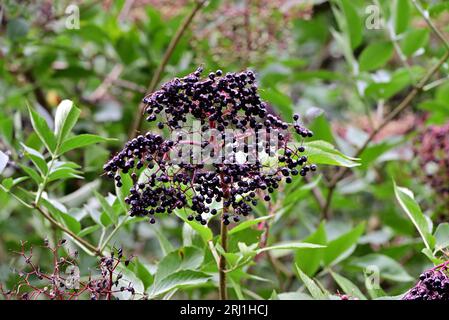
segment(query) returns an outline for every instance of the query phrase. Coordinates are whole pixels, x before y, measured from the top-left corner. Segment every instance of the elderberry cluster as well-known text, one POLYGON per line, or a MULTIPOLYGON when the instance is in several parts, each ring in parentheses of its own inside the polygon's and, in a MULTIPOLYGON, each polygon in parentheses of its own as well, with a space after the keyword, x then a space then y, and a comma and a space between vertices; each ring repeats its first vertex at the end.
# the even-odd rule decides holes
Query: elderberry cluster
POLYGON ((425 180, 435 191, 439 198, 443 200, 443 205, 447 205, 449 202, 449 159, 447 155, 449 152, 449 123, 442 126, 428 126, 418 137, 415 151, 425 180))
POLYGON ((420 275, 419 280, 420 280, 403 298, 403 300, 449 300, 449 278, 447 274, 447 267, 445 263, 443 267, 429 270, 420 275))
POLYGON ((209 74, 205 80, 200 78, 202 70, 198 69, 185 77, 169 81, 159 90, 143 99, 147 122, 155 122, 160 130, 167 129, 171 134, 171 139, 166 139, 161 135, 149 132, 127 142, 122 150, 103 166, 107 176, 114 179, 117 187, 123 186, 121 173, 131 175, 133 183, 125 200, 129 207, 130 216, 149 216, 150 223, 155 223, 155 214, 169 213, 186 207, 192 211, 186 218, 206 224, 207 215, 214 215, 221 211, 224 224, 238 221, 249 214, 260 198, 270 202, 270 196, 283 182, 291 183, 294 176, 305 176, 307 172, 316 170, 316 166, 309 163, 302 140, 314 134, 300 124, 299 115, 294 114, 293 123, 287 123, 267 110, 267 105, 260 99, 254 73, 250 71, 223 74, 220 70, 209 74), (193 134, 200 135, 200 141, 184 138, 193 134), (293 143, 292 132, 297 135, 299 142, 293 143), (248 143, 249 136, 254 137, 254 143, 248 143), (190 124, 195 121, 199 123, 198 128, 190 124), (200 153, 195 152, 194 146, 200 148, 200 153), (230 129, 238 132, 229 134, 230 129))

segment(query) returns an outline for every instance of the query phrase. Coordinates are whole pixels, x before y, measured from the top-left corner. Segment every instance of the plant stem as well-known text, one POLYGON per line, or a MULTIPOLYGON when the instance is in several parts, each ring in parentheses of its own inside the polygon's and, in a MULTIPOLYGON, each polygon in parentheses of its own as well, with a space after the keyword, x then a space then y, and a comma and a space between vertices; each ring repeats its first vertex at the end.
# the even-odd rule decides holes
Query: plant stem
MULTIPOLYGON (((177 29, 175 34, 171 40, 165 52, 161 62, 155 72, 151 80, 150 84, 148 88, 148 94, 153 92, 156 88, 161 78, 166 66, 182 36, 189 26, 193 20, 193 19, 206 2, 205 0, 197 0, 192 10, 189 14, 177 29)), ((139 131, 142 125, 142 123, 145 105, 142 103, 140 103, 138 112, 130 131, 128 135, 130 137, 135 137, 139 131)))
POLYGON ((37 192, 35 201, 36 205, 39 205, 40 200, 45 189, 48 181, 49 175, 51 174, 51 170, 53 169, 54 162, 55 162, 57 158, 57 154, 58 150, 56 150, 55 153, 52 154, 51 159, 48 166, 48 170, 44 177, 43 176, 43 181, 39 187, 37 192))
MULTIPOLYGON (((219 260, 219 296, 220 300, 227 300, 227 296, 226 273, 226 260, 225 256, 221 253, 219 260)), ((221 241, 221 248, 222 246, 224 252, 227 252, 227 237, 228 229, 222 218, 220 231, 221 241)), ((227 213, 227 208, 223 207, 223 214, 227 213)))
POLYGON ((121 222, 113 229, 106 239, 102 242, 101 243, 100 241, 101 245, 99 245, 99 251, 102 252, 110 241, 114 236, 121 228, 128 218, 128 216, 125 216, 121 222))

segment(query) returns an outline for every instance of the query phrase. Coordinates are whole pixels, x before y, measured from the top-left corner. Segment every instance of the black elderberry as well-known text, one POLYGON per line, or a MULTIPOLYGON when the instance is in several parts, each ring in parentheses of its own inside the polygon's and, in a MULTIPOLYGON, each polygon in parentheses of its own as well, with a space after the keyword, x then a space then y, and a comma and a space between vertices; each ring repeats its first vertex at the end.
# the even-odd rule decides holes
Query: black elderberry
POLYGON ((411 289, 407 293, 403 298, 403 300, 442 300, 449 301, 449 285, 448 266, 448 262, 447 262, 434 268, 427 271, 419 276, 419 282, 411 289))
MULTIPOLYGON (((186 141, 178 131, 174 140, 166 139, 160 135, 150 132, 128 141, 122 150, 111 159, 103 168, 107 176, 115 179, 116 186, 120 188, 124 185, 120 175, 130 173, 133 184, 125 201, 130 207, 129 212, 131 216, 149 216, 150 224, 155 222, 154 214, 169 214, 175 210, 188 208, 194 212, 186 217, 189 222, 195 220, 204 225, 207 224, 206 214, 216 215, 218 210, 209 208, 215 202, 223 202, 223 212, 229 212, 222 215, 223 223, 227 225, 231 220, 238 222, 241 216, 247 216, 257 204, 256 193, 262 189, 272 193, 279 187, 281 182, 292 183, 292 176, 306 175, 308 171, 316 171, 316 166, 308 164, 307 157, 299 154, 305 151, 305 146, 290 147, 291 135, 287 130, 291 127, 300 136, 304 138, 312 136, 312 132, 298 124, 299 115, 293 115, 294 125, 290 125, 268 111, 266 105, 260 98, 255 80, 255 74, 250 70, 239 73, 227 73, 224 77, 221 70, 210 73, 206 79, 199 78, 203 70, 199 69, 185 77, 174 79, 166 83, 157 91, 143 98, 148 122, 156 121, 159 129, 167 128, 170 133, 180 129, 187 131, 190 125, 186 123, 192 119, 200 122, 198 129, 207 135, 208 130, 214 129, 220 133, 202 139, 196 144, 204 150, 210 148, 206 155, 213 158, 219 155, 219 146, 230 152, 221 156, 221 162, 211 165, 200 161, 174 162, 175 158, 184 156, 182 146, 195 144, 191 141, 186 141), (255 157, 256 161, 250 161, 250 155, 255 151, 260 152, 265 151, 269 156, 279 160, 279 167, 269 172, 264 171, 264 163, 255 157), (253 134, 256 138, 256 145, 248 145, 244 139, 234 137, 229 142, 226 137, 227 129, 237 129, 246 134, 253 134), (270 138, 264 143, 260 140, 270 135, 278 139, 273 144, 270 138), (242 150, 244 156, 236 162, 238 150, 242 150), (220 137, 224 141, 222 146, 218 141, 220 137)), ((196 156, 190 148, 188 153, 190 161, 196 156)), ((272 197, 265 195, 263 200, 270 201, 272 197)))

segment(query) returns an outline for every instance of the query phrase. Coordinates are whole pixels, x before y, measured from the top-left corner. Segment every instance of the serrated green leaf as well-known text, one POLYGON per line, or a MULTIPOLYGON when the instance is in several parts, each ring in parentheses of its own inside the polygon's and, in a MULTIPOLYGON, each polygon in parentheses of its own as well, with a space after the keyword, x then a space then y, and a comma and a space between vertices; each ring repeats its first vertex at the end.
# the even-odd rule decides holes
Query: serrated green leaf
POLYGON ((141 261, 136 258, 134 258, 130 263, 128 267, 142 282, 144 284, 145 290, 152 284, 153 284, 154 278, 152 274, 145 264, 144 265, 141 261))
POLYGON ((363 50, 360 56, 359 61, 359 66, 361 71, 369 71, 377 69, 385 65, 390 59, 393 56, 394 50, 393 44, 389 42, 380 42, 371 44, 363 50))
POLYGON ((47 182, 55 181, 57 180, 74 178, 79 179, 83 179, 83 178, 80 174, 81 172, 72 168, 68 167, 60 167, 52 170, 50 174, 48 175, 47 182))
POLYGON ((20 168, 34 181, 39 185, 43 180, 41 176, 33 169, 31 167, 25 166, 21 164, 19 164, 20 168))
POLYGON ((396 35, 399 35, 406 31, 408 27, 410 19, 410 7, 409 0, 396 0, 392 1, 392 13, 394 24, 394 28, 396 35))
POLYGON ((70 230, 76 234, 78 234, 81 230, 81 225, 79 221, 78 221, 72 216, 70 214, 64 213, 61 212, 60 215, 62 218, 64 222, 64 223, 70 230))
POLYGON ((6 179, 5 178, 2 182, 2 185, 8 190, 9 190, 18 184, 24 181, 28 180, 29 177, 21 177, 14 179, 11 177, 6 179))
POLYGON ((284 119, 291 119, 293 115, 293 104, 290 97, 274 88, 267 88, 259 91, 259 93, 262 99, 269 102, 277 108, 284 119))
POLYGON ((309 162, 316 164, 334 165, 346 167, 353 167, 361 165, 355 161, 359 160, 359 159, 347 156, 343 154, 339 151, 331 144, 327 142, 320 140, 313 141, 304 143, 305 150, 305 154, 308 158, 309 162))
POLYGON ((418 50, 426 45, 429 39, 429 31, 426 29, 419 29, 415 30, 411 30, 406 33, 404 38, 401 42, 400 44, 401 48, 402 51, 405 56, 410 56, 412 55, 418 50))
POLYGON ((173 251, 168 254, 159 262, 157 270, 155 274, 155 283, 158 283, 168 276, 176 272, 183 270, 195 270, 200 268, 204 260, 204 253, 201 249, 194 247, 184 247, 177 250, 173 251))
POLYGON ((181 210, 175 209, 174 212, 177 216, 181 218, 184 222, 189 224, 201 237, 206 244, 207 244, 207 242, 213 239, 213 235, 211 230, 210 229, 207 225, 202 225, 196 221, 189 221, 187 218, 188 214, 186 210, 181 210))
POLYGON ((355 297, 361 300, 367 300, 366 296, 365 296, 355 284, 348 279, 336 273, 331 271, 331 274, 334 279, 340 287, 346 294, 350 296, 355 297))
POLYGON ((210 278, 210 276, 204 273, 190 270, 183 270, 172 274, 168 276, 159 282, 155 283, 148 288, 147 292, 150 297, 155 297, 174 289, 186 287, 191 286, 195 286, 203 284, 207 282, 210 278))
POLYGON ((108 216, 113 223, 116 224, 118 223, 118 214, 117 216, 113 208, 106 199, 106 198, 102 196, 102 195, 95 191, 94 190, 94 194, 97 199, 99 202, 103 210, 108 216))
POLYGON ((326 266, 328 266, 338 261, 343 257, 345 253, 355 247, 359 238, 364 232, 365 225, 366 224, 362 223, 348 232, 333 240, 328 242, 324 254, 323 261, 326 266))
POLYGON ((449 223, 445 222, 438 225, 434 234, 435 242, 435 249, 440 250, 445 248, 449 246, 449 223))
POLYGON ((435 241, 432 234, 432 226, 429 220, 425 217, 416 201, 415 200, 412 191, 406 188, 398 187, 394 181, 394 191, 396 198, 399 203, 401 207, 408 217, 413 223, 418 231, 426 247, 431 250, 433 249, 435 241))
POLYGON ((120 204, 123 210, 126 212, 128 211, 128 207, 125 201, 125 199, 128 195, 129 191, 133 184, 132 180, 130 176, 126 174, 120 173, 122 185, 122 187, 115 187, 117 197, 120 204))
POLYGON ((74 106, 73 102, 69 100, 63 100, 58 106, 56 111, 55 120, 55 135, 57 139, 57 145, 61 147, 61 145, 76 123, 80 114, 80 110, 74 106))
POLYGON ((44 118, 43 118, 29 106, 27 105, 30 116, 31 121, 33 128, 40 139, 45 146, 50 152, 54 153, 56 146, 56 139, 53 133, 48 126, 48 125, 44 118))
POLYGON ((44 157, 41 153, 34 149, 25 145, 25 144, 21 143, 21 144, 25 151, 25 156, 29 158, 40 172, 42 175, 46 175, 48 172, 48 167, 44 157))
POLYGON ((380 254, 368 254, 368 255, 351 260, 350 264, 359 267, 363 269, 369 268, 371 270, 378 269, 380 277, 394 281, 403 282, 413 281, 413 279, 399 263, 393 259, 387 256, 380 254))
POLYGON ((163 254, 166 255, 175 250, 174 249, 174 248, 167 238, 165 236, 162 231, 158 230, 160 229, 155 229, 156 236, 158 240, 162 250, 163 254))
MULTIPOLYGON (((301 270, 309 276, 313 276, 320 266, 324 253, 324 249, 320 249, 318 248, 314 250, 301 249, 295 250, 295 262, 301 270)), ((327 239, 324 222, 321 222, 316 231, 308 237, 303 240, 304 242, 322 245, 326 245, 327 239)))
POLYGON ((228 233, 230 235, 237 233, 261 222, 270 219, 274 217, 270 216, 265 216, 263 217, 256 218, 254 219, 250 219, 240 223, 230 230, 228 233))
POLYGON ((326 246, 316 244, 303 242, 290 241, 288 242, 284 242, 278 243, 274 245, 258 249, 256 254, 258 254, 265 251, 274 250, 284 250, 305 249, 312 249, 323 248, 326 246))
POLYGON ((90 226, 83 229, 78 233, 78 236, 82 238, 94 232, 100 228, 100 225, 96 224, 91 226, 90 226))
POLYGON ((298 273, 300 279, 304 284, 314 299, 322 300, 327 298, 327 296, 320 288, 315 282, 315 281, 310 278, 296 265, 295 265, 297 273, 298 273))
POLYGON ((340 0, 339 3, 345 18, 346 24, 346 31, 349 35, 350 42, 352 50, 358 47, 362 41, 362 34, 363 26, 362 21, 356 9, 353 4, 350 0, 340 0))
POLYGON ((90 145, 95 144, 101 142, 108 141, 109 139, 101 137, 101 136, 90 134, 82 134, 73 137, 67 138, 62 144, 60 148, 60 154, 63 154, 69 151, 77 148, 81 148, 90 145))

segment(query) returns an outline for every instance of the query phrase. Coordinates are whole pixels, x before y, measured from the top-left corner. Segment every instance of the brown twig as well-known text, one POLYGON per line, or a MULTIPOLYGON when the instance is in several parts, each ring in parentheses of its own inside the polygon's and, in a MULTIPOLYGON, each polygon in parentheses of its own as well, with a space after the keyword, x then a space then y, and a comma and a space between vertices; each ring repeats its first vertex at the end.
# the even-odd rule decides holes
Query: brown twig
MULTIPOLYGON (((178 28, 175 34, 171 40, 165 52, 161 62, 153 75, 147 92, 152 93, 156 88, 169 61, 176 47, 185 31, 186 31, 196 15, 206 2, 205 0, 197 0, 192 10, 178 28)), ((133 137, 137 135, 142 125, 144 110, 145 106, 141 101, 136 117, 129 133, 129 137, 133 137)))

